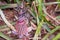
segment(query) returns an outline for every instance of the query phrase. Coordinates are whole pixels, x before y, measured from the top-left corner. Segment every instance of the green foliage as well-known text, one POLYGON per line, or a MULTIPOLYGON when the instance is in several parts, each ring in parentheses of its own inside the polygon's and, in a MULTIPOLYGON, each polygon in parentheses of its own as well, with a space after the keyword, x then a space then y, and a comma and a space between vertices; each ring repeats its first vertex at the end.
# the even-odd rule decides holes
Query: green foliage
POLYGON ((58 16, 55 18, 59 20, 60 18, 60 16, 58 16))
POLYGON ((10 7, 10 5, 8 4, 6 5, 2 5, 1 4, 0 9, 5 9, 10 7))
POLYGON ((52 34, 59 29, 60 29, 60 26, 55 26, 57 27, 49 32, 51 33, 47 33, 43 39, 41 40, 46 40, 49 36, 50 35, 52 34))
POLYGON ((44 23, 42 27, 48 31, 49 33, 51 30, 48 25, 47 23, 44 23))
MULTIPOLYGON (((41 34, 41 29, 42 27, 48 31, 48 33, 45 35, 42 40, 46 40, 51 34, 53 34, 54 32, 60 28, 60 26, 56 26, 49 22, 48 20, 46 20, 45 16, 47 16, 43 13, 43 9, 42 8, 45 7, 44 3, 43 3, 43 0, 34 0, 36 2, 36 4, 38 3, 37 8, 38 9, 38 13, 36 13, 33 7, 31 7, 31 11, 30 12, 31 12, 31 14, 35 19, 37 21, 37 29, 35 33, 33 40, 38 40, 38 35, 41 34), (57 27, 52 30, 48 26, 48 24, 55 27, 57 27), (45 23, 47 23, 45 24, 45 23), (42 4, 43 4, 43 5, 42 4), (44 6, 43 5, 44 5, 44 6)), ((0 9, 6 9, 6 8, 10 8, 12 6, 12 4, 0 5, 0 9)), ((1 32, 0 32, 0 36, 8 40, 12 40, 10 37, 8 37, 1 32)), ((22 1, 21 0, 14 0, 15 3, 17 3, 19 6, 22 1)), ((56 35, 56 37, 55 38, 53 38, 53 40, 58 40, 58 38, 60 38, 60 33, 56 35)), ((29 3, 33 2, 31 0, 24 0, 27 1, 29 3)), ((57 16, 56 19, 60 19, 60 16, 57 16)), ((10 1, 7 0, 8 3, 10 3, 10 1)), ((57 2, 60 2, 60 0, 57 0, 57 2)), ((60 8, 60 4, 58 4, 60 8)), ((32 5, 32 4, 31 4, 32 5)), ((5 26, 4 26, 5 27, 5 26)))
POLYGON ((36 11, 35 13, 33 6, 31 9, 32 14, 31 12, 31 14, 36 20, 36 11))
POLYGON ((18 3, 19 4, 20 4, 20 0, 14 0, 14 2, 18 3))
POLYGON ((0 36, 6 39, 7 40, 11 40, 13 39, 7 36, 1 32, 0 31, 0 36))
POLYGON ((38 4, 38 8, 37 6, 38 10, 38 13, 36 13, 37 23, 37 29, 34 37, 33 40, 38 40, 38 35, 41 34, 41 28, 43 24, 44 19, 43 19, 42 7, 41 3, 43 2, 41 0, 37 0, 38 4), (42 18, 41 20, 38 18, 42 18))
POLYGON ((60 39, 60 33, 59 33, 51 40, 56 40, 60 39))

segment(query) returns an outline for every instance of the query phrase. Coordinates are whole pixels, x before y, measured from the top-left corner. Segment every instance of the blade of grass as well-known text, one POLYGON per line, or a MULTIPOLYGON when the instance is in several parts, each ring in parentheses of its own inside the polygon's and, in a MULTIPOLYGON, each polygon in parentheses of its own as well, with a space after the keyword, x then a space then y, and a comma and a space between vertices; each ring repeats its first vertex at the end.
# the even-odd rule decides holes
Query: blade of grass
POLYGON ((37 29, 34 37, 33 40, 38 40, 38 36, 41 32, 41 26, 43 25, 43 21, 39 23, 37 29))
POLYGON ((41 28, 43 24, 43 21, 44 21, 43 13, 42 13, 42 5, 41 4, 42 4, 42 0, 34 0, 37 1, 38 4, 38 7, 37 8, 38 8, 38 14, 36 13, 37 16, 37 29, 35 34, 33 40, 38 40, 38 35, 41 34, 41 28), (39 19, 39 18, 41 18, 39 19), (40 20, 40 19, 42 19, 40 20))
MULTIPOLYGON (((60 2, 60 0, 57 0, 57 2, 60 2)), ((60 7, 60 4, 57 5, 60 7)))
POLYGON ((48 25, 47 23, 44 23, 42 27, 48 31, 49 33, 51 30, 48 25))
POLYGON ((6 39, 7 40, 11 40, 13 39, 7 36, 1 32, 0 31, 0 36, 6 39))
POLYGON ((10 0, 6 0, 8 4, 9 2, 10 4, 10 0))
POLYGON ((47 13, 46 8, 43 3, 43 9, 44 13, 56 22, 56 23, 60 24, 60 22, 57 22, 59 21, 55 19, 57 18, 53 18, 50 14, 49 16, 49 13, 47 13))
POLYGON ((60 16, 57 16, 56 19, 60 20, 60 16))
POLYGON ((55 26, 57 27, 49 32, 51 33, 47 33, 43 39, 41 40, 46 40, 49 36, 50 35, 52 34, 59 29, 60 29, 60 26, 55 26))
POLYGON ((41 3, 47 6, 48 5, 59 4, 60 4, 60 2, 51 2, 47 3, 41 3))
POLYGON ((38 6, 38 14, 40 18, 45 19, 43 17, 42 6, 42 0, 37 0, 38 6))
POLYGON ((15 3, 20 4, 20 0, 14 0, 14 2, 17 2, 15 3))
POLYGON ((15 26, 13 26, 9 23, 5 17, 5 16, 2 10, 0 8, 0 14, 4 22, 5 22, 8 27, 14 31, 16 31, 14 27, 15 26))
POLYGON ((29 8, 28 11, 36 20, 36 14, 33 8, 30 10, 29 8))
MULTIPOLYGON (((2 25, 1 27, 0 25, 0 29, 7 28, 7 25, 2 25)), ((12 25, 16 24, 14 23, 16 22, 11 22, 12 25)))
POLYGON ((3 5, 0 5, 0 9, 12 8, 17 7, 17 4, 7 4, 3 5))
POLYGON ((60 33, 59 33, 51 40, 58 40, 60 37, 60 33))

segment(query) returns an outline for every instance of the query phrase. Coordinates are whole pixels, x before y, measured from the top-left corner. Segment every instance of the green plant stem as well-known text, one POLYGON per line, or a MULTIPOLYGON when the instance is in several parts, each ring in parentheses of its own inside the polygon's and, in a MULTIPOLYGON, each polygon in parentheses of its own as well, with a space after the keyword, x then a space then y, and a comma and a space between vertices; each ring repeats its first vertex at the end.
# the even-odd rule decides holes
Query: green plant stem
POLYGON ((43 13, 42 10, 43 12, 42 7, 42 0, 37 0, 38 4, 38 14, 40 18, 44 19, 43 17, 43 13))
POLYGON ((1 32, 0 31, 0 36, 6 39, 7 40, 12 40, 12 39, 1 32))
POLYGON ((3 5, 0 5, 0 9, 12 8, 17 7, 17 4, 7 4, 3 5))
POLYGON ((33 40, 38 40, 38 35, 40 34, 41 30, 41 26, 43 25, 43 21, 39 23, 37 29, 34 37, 33 40))
POLYGON ((60 34, 59 32, 56 36, 57 37, 55 37, 51 40, 58 40, 60 38, 60 34))
POLYGON ((45 34, 45 37, 41 40, 46 40, 49 36, 50 35, 52 34, 60 28, 60 26, 56 26, 55 30, 54 28, 49 34, 48 32, 46 36, 45 34))
MULTIPOLYGON (((57 2, 60 2, 60 0, 57 0, 57 2)), ((57 5, 60 7, 60 4, 57 5)))
POLYGON ((15 27, 11 25, 7 19, 6 19, 4 14, 2 10, 0 8, 0 14, 3 20, 9 28, 15 31, 17 30, 14 28, 15 27))
POLYGON ((48 5, 60 4, 60 2, 50 2, 46 3, 42 3, 47 6, 48 5))

